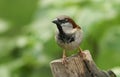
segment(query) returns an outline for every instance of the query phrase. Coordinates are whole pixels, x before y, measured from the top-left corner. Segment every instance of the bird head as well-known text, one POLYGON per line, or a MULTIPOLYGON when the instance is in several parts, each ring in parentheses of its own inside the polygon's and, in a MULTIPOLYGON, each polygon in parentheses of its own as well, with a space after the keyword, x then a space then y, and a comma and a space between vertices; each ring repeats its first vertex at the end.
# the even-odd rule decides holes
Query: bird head
POLYGON ((52 21, 52 22, 57 25, 57 27, 60 33, 61 32, 68 32, 74 29, 75 28, 80 28, 70 17, 65 15, 60 15, 62 16, 55 17, 57 18, 52 21))

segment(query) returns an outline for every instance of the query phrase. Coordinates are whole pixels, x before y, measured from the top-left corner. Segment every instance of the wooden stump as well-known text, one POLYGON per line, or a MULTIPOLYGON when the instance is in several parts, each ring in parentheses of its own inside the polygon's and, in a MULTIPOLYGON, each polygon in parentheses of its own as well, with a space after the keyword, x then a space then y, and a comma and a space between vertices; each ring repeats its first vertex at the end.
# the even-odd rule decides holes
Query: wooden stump
POLYGON ((106 72, 104 71, 99 70, 95 63, 94 62, 88 50, 86 50, 82 52, 83 54, 83 56, 82 56, 79 54, 77 54, 73 56, 67 58, 67 62, 66 64, 62 64, 62 59, 55 60, 50 63, 51 68, 53 76, 54 77, 116 77, 114 73, 111 71, 106 72))

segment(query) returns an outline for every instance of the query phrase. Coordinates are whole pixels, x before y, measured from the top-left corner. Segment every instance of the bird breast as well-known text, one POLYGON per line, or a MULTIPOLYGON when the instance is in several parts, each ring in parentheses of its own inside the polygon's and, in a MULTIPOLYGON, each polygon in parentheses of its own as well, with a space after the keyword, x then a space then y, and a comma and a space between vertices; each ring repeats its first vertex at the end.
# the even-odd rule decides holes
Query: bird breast
POLYGON ((60 35, 59 35, 59 32, 57 32, 55 37, 56 41, 58 43, 59 46, 67 50, 74 50, 74 49, 77 49, 79 46, 81 42, 83 37, 83 33, 81 29, 78 29, 78 28, 74 29, 68 34, 67 35, 70 35, 68 39, 64 41, 60 39, 60 35), (74 38, 74 40, 70 41, 69 40, 72 39, 72 37, 74 38), (71 38, 69 39, 69 38, 71 38), (74 37, 73 37, 74 36, 74 37), (68 42, 67 42, 68 41, 68 42))

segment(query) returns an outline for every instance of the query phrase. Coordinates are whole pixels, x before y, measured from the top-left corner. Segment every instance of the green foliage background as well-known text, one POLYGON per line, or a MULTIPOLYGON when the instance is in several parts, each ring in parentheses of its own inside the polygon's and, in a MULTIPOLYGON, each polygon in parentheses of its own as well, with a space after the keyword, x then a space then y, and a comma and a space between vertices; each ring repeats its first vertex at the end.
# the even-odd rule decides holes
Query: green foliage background
POLYGON ((118 0, 63 0, 10 0, 0 0, 0 77, 52 77, 51 70, 50 72, 49 62, 55 59, 60 58, 61 58, 62 53, 62 49, 56 45, 55 41, 54 40, 54 36, 56 28, 51 22, 56 16, 61 15, 67 15, 73 18, 76 22, 78 24, 81 26, 84 32, 84 39, 80 47, 84 50, 88 49, 89 50, 90 50, 92 54, 95 61, 101 70, 102 69, 106 69, 104 70, 113 69, 119 76, 120 74, 120 21, 120 1, 118 0))

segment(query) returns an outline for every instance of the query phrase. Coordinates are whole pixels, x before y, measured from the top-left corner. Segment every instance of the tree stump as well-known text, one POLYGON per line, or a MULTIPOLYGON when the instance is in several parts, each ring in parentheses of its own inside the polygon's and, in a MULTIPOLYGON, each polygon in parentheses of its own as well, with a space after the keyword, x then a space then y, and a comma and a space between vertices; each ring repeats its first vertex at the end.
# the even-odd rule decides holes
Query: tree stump
POLYGON ((82 55, 78 54, 68 57, 67 58, 67 62, 66 64, 62 64, 62 59, 55 60, 51 61, 51 62, 50 64, 53 76, 54 77, 116 77, 114 73, 111 71, 109 71, 105 72, 107 71, 102 71, 98 69, 98 68, 94 62, 89 51, 87 50, 86 50, 82 52, 84 54, 82 55))

